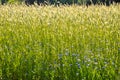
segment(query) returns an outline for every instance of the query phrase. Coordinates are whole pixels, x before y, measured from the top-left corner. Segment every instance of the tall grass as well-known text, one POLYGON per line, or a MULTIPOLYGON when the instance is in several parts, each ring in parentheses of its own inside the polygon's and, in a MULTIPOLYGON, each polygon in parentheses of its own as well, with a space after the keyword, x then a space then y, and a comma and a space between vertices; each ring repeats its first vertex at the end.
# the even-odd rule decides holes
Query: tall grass
POLYGON ((115 6, 113 5, 109 7, 103 6, 91 6, 87 8, 83 6, 70 6, 52 7, 54 6, 41 7, 33 6, 29 7, 17 5, 10 5, 6 6, 0 6, 0 79, 3 80, 119 80, 120 78, 120 50, 120 5, 115 6))

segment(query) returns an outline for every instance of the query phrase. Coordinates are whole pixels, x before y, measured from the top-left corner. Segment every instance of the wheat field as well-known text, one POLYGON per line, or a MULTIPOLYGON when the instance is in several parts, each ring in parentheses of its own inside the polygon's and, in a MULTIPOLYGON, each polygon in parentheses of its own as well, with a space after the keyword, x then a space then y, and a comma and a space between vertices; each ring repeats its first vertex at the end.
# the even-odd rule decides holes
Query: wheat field
POLYGON ((30 6, 28 7, 24 5, 9 5, 1 6, 0 4, 0 80, 120 80, 120 70, 120 5, 111 5, 110 7, 95 5, 97 6, 89 6, 88 8, 85 6, 76 6, 78 5, 56 7, 52 6, 30 6))

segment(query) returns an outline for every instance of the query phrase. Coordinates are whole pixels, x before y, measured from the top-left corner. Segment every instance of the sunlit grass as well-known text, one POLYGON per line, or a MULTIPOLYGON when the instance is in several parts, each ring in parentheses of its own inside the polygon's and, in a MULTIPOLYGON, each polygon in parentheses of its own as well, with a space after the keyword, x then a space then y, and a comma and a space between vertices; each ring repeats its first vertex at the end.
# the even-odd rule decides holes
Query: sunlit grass
POLYGON ((102 6, 92 6, 88 7, 82 6, 63 6, 59 7, 49 6, 43 7, 36 6, 32 6, 28 7, 23 5, 22 6, 18 5, 7 5, 5 6, 0 6, 0 79, 3 80, 60 80, 119 80, 120 72, 120 62, 119 58, 120 54, 120 6, 111 5, 110 7, 102 6))

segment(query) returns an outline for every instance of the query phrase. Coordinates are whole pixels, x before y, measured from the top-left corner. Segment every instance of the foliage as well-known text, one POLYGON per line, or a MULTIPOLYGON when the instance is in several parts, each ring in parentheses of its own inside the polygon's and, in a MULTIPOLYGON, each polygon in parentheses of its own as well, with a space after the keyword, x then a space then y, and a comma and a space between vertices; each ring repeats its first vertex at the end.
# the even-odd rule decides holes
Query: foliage
POLYGON ((46 7, 42 6, 33 6, 27 7, 24 5, 8 5, 4 6, 0 6, 0 79, 3 80, 119 80, 120 72, 120 64, 119 66, 120 60, 119 61, 120 53, 120 25, 119 21, 120 17, 120 6, 115 6, 113 5, 109 7, 103 6, 90 6, 88 9, 84 6, 63 6, 59 7, 47 6, 46 7))
MULTIPOLYGON (((95 2, 99 2, 103 0, 43 0, 49 2, 52 4, 54 4, 58 1, 60 1, 60 3, 65 4, 83 4, 87 3, 87 1, 95 2)), ((11 4, 20 3, 25 2, 25 0, 5 0, 5 2, 7 2, 11 4)), ((36 0, 36 1, 37 1, 38 0, 36 0)))

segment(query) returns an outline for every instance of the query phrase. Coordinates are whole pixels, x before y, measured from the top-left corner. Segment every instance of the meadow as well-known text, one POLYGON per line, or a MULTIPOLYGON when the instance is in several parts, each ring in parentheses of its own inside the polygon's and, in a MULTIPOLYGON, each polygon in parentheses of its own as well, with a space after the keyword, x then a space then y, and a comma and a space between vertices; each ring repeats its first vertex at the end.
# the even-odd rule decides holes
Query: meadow
POLYGON ((119 80, 120 78, 120 5, 112 5, 108 7, 104 6, 89 6, 88 8, 85 6, 75 6, 77 5, 69 6, 62 6, 58 7, 50 6, 30 6, 28 7, 24 5, 9 5, 1 6, 0 4, 0 80, 119 80))

